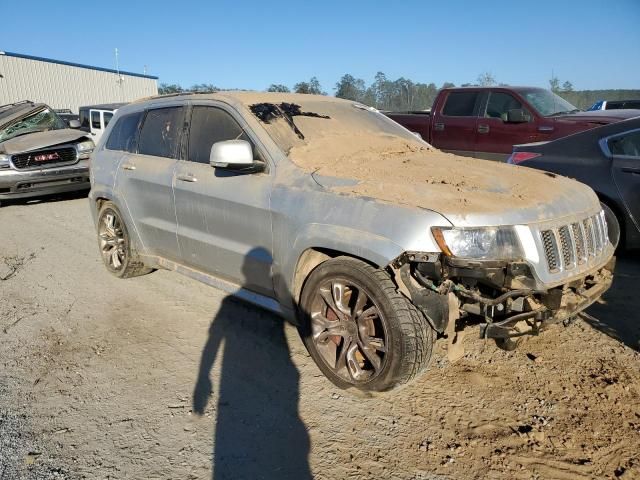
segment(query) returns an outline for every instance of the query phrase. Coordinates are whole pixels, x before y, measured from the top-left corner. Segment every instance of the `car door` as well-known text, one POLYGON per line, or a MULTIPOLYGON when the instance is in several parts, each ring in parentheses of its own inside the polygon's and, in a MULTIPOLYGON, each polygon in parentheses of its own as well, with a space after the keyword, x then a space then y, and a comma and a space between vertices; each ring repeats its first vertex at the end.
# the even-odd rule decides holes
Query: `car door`
POLYGON ((432 143, 436 148, 463 155, 473 156, 475 142, 477 114, 482 95, 478 90, 466 90, 462 91, 452 91, 447 94, 442 108, 432 114, 431 137, 432 143))
POLYGON ((135 153, 128 154, 121 159, 116 182, 116 188, 127 207, 143 246, 145 253, 162 257, 177 261, 179 257, 177 234, 177 227, 172 187, 174 171, 176 167, 184 124, 184 106, 175 105, 147 110, 142 121, 135 153))
POLYGON ((90 132, 93 137, 94 143, 98 144, 97 143, 100 139, 104 130, 103 126, 103 122, 102 111, 94 109, 90 109, 89 114, 90 132))
POLYGON ((213 168, 208 161, 213 143, 226 140, 242 139, 250 142, 257 157, 262 156, 246 130, 246 125, 240 117, 222 104, 194 105, 191 109, 189 122, 186 159, 177 164, 174 181, 174 190, 179 242, 184 264, 205 272, 234 282, 249 290, 268 296, 273 295, 273 283, 271 277, 272 249, 271 215, 269 207, 272 178, 267 170, 256 173, 244 173, 223 168, 213 168))
POLYGON ((507 117, 509 110, 523 110, 524 106, 516 97, 509 93, 498 91, 492 91, 480 111, 476 129, 477 133, 475 147, 476 157, 493 160, 506 161, 513 149, 513 145, 533 142, 536 138, 536 128, 533 121, 533 117, 530 112, 525 111, 525 116, 529 121, 517 123, 508 122, 507 117))
POLYGON ((612 137, 607 140, 607 145, 612 157, 612 175, 621 197, 637 229, 640 229, 640 129, 626 132, 622 134, 612 137))

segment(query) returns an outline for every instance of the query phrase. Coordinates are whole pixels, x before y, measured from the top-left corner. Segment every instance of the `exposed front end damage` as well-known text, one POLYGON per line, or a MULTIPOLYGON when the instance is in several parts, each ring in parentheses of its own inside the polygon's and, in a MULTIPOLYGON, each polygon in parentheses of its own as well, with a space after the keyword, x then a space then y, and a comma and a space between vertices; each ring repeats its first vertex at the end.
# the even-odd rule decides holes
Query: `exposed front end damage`
POLYGON ((527 335, 536 335, 547 326, 553 323, 569 321, 597 300, 611 286, 616 257, 611 257, 606 263, 591 272, 549 288, 541 288, 528 265, 522 262, 484 261, 474 261, 451 258, 439 253, 424 253, 406 252, 389 265, 395 273, 397 283, 402 291, 423 314, 426 319, 439 335, 448 337, 451 344, 466 325, 479 324, 481 338, 493 338, 501 348, 510 349, 515 347, 515 339, 527 335))

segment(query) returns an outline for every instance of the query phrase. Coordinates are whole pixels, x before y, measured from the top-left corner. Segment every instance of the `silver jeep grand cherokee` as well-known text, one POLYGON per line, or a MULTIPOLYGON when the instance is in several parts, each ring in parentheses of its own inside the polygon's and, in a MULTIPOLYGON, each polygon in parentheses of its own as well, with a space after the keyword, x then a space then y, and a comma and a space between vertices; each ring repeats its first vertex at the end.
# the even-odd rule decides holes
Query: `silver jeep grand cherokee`
POLYGON ((511 350, 523 335, 534 335, 551 322, 568 321, 600 297, 611 284, 614 259, 603 213, 595 193, 582 184, 549 173, 450 155, 436 150, 376 110, 351 101, 305 94, 227 93, 155 97, 120 108, 95 150, 92 162, 90 199, 102 257, 108 271, 123 279, 161 268, 175 270, 278 313, 297 324, 307 349, 323 373, 339 387, 381 391, 409 381, 427 368, 436 338, 446 339, 451 353, 459 347, 463 327, 478 323, 481 336, 511 350))

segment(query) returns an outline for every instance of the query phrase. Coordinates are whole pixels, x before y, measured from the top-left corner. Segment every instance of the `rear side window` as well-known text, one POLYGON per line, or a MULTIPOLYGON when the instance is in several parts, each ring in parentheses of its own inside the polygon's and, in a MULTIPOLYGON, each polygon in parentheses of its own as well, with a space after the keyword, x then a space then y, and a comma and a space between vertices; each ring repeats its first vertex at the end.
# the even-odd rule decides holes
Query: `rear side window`
POLYGON ((447 97, 442 113, 446 116, 474 116, 475 108, 479 96, 479 92, 465 92, 460 91, 456 92, 451 92, 447 97))
POLYGON ((141 130, 138 148, 138 153, 147 155, 177 159, 180 141, 180 135, 183 124, 183 107, 171 107, 167 108, 156 109, 148 111, 141 130))
POLYGON ((101 129, 100 112, 98 111, 91 111, 91 124, 92 128, 97 129, 101 129))
POLYGON ((620 155, 625 156, 640 157, 640 130, 635 130, 608 140, 608 145, 610 150, 613 155, 620 155))
POLYGON ((212 145, 217 142, 228 140, 245 140, 251 143, 250 139, 246 134, 242 128, 230 114, 223 110, 215 107, 195 106, 192 111, 190 132, 189 137, 189 150, 188 159, 193 162, 204 163, 208 164, 212 145))
POLYGON ((110 134, 105 147, 110 150, 115 150, 124 151, 132 153, 135 151, 135 140, 137 129, 143 112, 138 112, 132 114, 126 115, 118 119, 110 134))
POLYGON ((104 112, 103 115, 104 127, 106 128, 108 125, 113 116, 113 113, 109 112, 104 112))

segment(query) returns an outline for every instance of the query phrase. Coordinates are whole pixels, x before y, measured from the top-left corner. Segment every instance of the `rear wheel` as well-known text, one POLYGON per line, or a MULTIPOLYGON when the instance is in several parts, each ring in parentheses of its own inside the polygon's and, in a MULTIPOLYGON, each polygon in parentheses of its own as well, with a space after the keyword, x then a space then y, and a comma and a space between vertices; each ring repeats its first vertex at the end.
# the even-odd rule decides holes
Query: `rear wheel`
POLYGON ((131 242, 126 225, 117 207, 111 202, 105 202, 100 209, 98 217, 98 238, 100 251, 103 262, 108 271, 119 278, 127 278, 147 274, 153 270, 145 266, 138 256, 131 242))
POLYGON ((303 288, 300 305, 304 317, 301 329, 302 338, 310 354, 323 373, 340 388, 354 387, 362 390, 384 391, 409 381, 426 369, 431 358, 435 333, 417 309, 399 292, 387 273, 358 260, 346 257, 340 257, 323 262, 310 274, 303 288))

